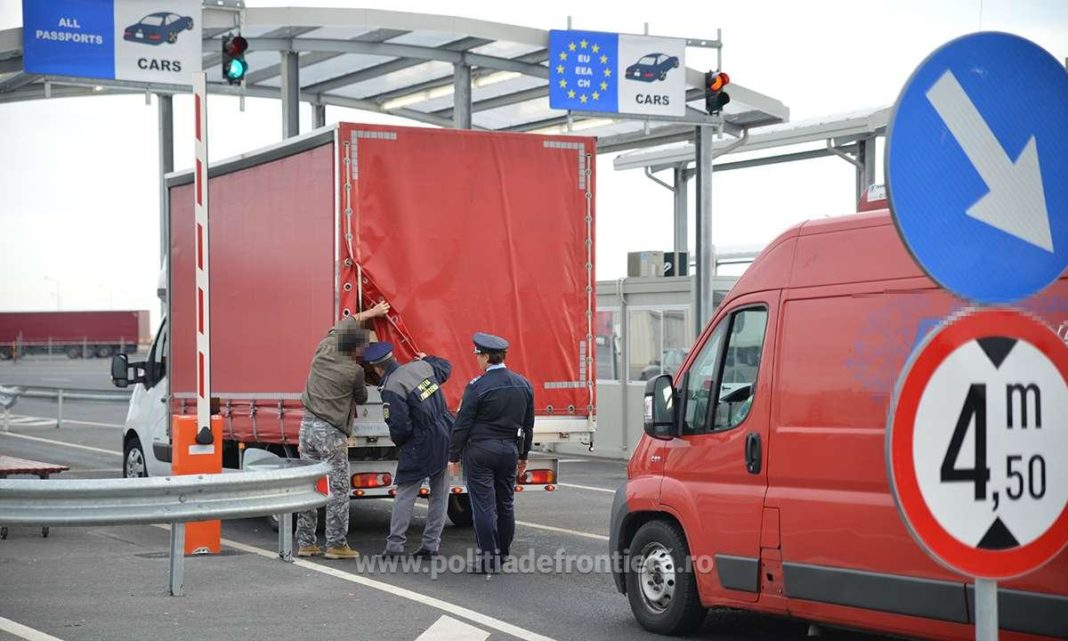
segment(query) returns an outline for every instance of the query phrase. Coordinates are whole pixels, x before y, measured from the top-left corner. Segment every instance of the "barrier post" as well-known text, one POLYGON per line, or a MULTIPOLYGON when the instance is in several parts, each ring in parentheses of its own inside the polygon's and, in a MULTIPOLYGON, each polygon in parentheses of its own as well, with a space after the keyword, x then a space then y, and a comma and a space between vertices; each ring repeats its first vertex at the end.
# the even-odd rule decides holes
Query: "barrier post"
POLYGON ((171 523, 170 540, 170 564, 169 587, 171 596, 182 596, 184 584, 184 555, 182 551, 184 546, 185 538, 185 528, 186 524, 181 522, 171 523))
MULTIPOLYGON (((211 428, 210 439, 207 433, 199 436, 196 415, 174 415, 172 425, 172 472, 176 475, 203 474, 216 474, 222 472, 222 416, 212 415, 210 421, 211 428)), ((221 520, 190 522, 185 525, 184 554, 217 554, 221 547, 221 520)))

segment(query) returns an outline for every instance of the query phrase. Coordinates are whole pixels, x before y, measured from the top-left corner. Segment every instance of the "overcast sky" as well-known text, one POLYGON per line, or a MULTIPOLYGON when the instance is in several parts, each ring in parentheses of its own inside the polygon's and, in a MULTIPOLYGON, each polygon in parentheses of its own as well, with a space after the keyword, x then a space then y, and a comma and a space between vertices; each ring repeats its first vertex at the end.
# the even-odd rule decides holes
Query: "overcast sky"
MULTIPOLYGON (((547 29, 565 28, 569 14, 575 29, 641 33, 646 21, 653 36, 712 37, 722 28, 724 66, 734 81, 783 101, 796 121, 891 104, 916 65, 933 50, 953 37, 980 30, 1008 31, 1034 40, 1060 60, 1068 59, 1068 0, 900 0, 718 1, 656 3, 543 0, 532 2, 395 0, 391 2, 251 1, 248 6, 351 6, 455 15, 547 29)), ((62 309, 157 309, 158 205, 157 108, 138 96, 42 100, 0 105, 0 311, 56 309, 58 292, 62 309)), ((793 223, 812 218, 850 213, 854 208, 853 168, 841 159, 829 158, 718 174, 715 179, 713 241, 719 247, 765 244, 793 223)), ((627 251, 672 249, 672 194, 635 171, 614 172, 610 156, 598 157, 598 280, 625 276, 627 251)), ((218 160, 281 140, 281 116, 278 101, 249 99, 242 114, 235 98, 211 97, 211 157, 218 160)), ((175 98, 176 168, 189 167, 193 159, 191 98, 175 98)), ((404 120, 329 106, 326 119, 404 124, 404 120)), ((21 0, 0 0, 0 29, 21 26, 21 0)), ((687 66, 702 68, 714 62, 711 52, 689 49, 687 66)), ((301 131, 310 129, 310 110, 302 105, 301 131)))

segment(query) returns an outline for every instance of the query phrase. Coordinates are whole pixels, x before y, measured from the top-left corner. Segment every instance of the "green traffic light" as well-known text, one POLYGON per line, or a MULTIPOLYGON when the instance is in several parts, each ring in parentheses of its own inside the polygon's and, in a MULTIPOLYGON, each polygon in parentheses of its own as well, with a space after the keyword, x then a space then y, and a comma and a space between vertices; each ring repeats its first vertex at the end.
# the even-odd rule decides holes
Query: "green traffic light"
POLYGON ((244 78, 247 71, 247 65, 242 59, 234 59, 230 61, 226 70, 226 76, 229 80, 238 81, 244 78))

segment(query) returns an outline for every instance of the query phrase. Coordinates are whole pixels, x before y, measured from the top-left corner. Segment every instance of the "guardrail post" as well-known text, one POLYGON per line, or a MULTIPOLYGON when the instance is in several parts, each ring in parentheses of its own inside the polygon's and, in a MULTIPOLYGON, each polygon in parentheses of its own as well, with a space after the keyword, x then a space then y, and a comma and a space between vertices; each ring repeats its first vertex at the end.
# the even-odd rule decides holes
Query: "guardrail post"
POLYGON ((293 563, 292 552, 292 513, 286 513, 278 515, 279 533, 278 544, 279 548, 278 552, 279 558, 285 562, 289 563, 293 563))
POLYGON ((56 424, 56 428, 58 429, 62 427, 63 415, 63 409, 64 391, 62 388, 58 390, 57 399, 58 403, 58 414, 56 424))
POLYGON ((171 523, 170 550, 170 594, 173 596, 182 596, 184 579, 184 554, 185 524, 181 522, 171 523))

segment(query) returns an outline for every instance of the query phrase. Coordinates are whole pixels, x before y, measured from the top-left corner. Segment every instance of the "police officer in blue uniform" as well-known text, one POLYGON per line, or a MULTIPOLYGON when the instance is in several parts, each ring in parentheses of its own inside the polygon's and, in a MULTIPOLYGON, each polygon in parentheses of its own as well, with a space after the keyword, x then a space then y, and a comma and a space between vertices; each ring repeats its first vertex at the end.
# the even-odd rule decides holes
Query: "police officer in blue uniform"
POLYGON ((446 468, 453 418, 448 411, 441 386, 447 381, 451 372, 451 364, 445 359, 420 353, 409 363, 399 364, 394 357, 393 344, 386 342, 370 343, 364 352, 364 358, 382 380, 381 394, 384 416, 392 440, 398 449, 398 464, 394 480, 397 487, 384 556, 402 556, 415 501, 425 480, 429 481, 429 509, 423 532, 422 545, 412 556, 428 558, 437 555, 447 512, 448 490, 446 468))
POLYGON ((466 388, 452 433, 449 455, 450 473, 458 473, 461 459, 470 498, 476 538, 477 558, 473 571, 487 573, 499 570, 501 560, 509 555, 515 527, 513 499, 516 476, 525 473, 528 454, 532 444, 534 417, 533 388, 526 378, 509 370, 504 364, 509 344, 504 338, 480 332, 473 335, 476 356, 483 374, 470 382, 466 388))

